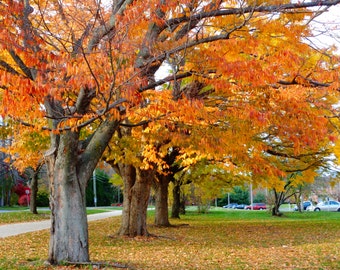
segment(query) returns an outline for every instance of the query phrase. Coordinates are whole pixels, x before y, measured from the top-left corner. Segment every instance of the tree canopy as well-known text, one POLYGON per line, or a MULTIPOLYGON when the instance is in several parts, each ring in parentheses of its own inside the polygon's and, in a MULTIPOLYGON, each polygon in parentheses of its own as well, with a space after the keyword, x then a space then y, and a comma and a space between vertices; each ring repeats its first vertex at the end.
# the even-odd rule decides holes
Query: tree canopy
POLYGON ((16 123, 13 127, 19 131, 12 133, 15 141, 41 139, 49 131, 51 146, 45 153, 50 179, 52 203, 52 231, 49 262, 56 263, 63 261, 89 261, 85 210, 73 214, 73 209, 83 209, 85 186, 110 142, 115 161, 135 165, 137 182, 142 183, 150 168, 166 169, 168 165, 162 160, 171 147, 181 148, 176 161, 187 167, 203 158, 213 162, 227 170, 253 176, 253 182, 271 185, 290 170, 289 163, 300 170, 312 169, 315 164, 320 164, 330 145, 336 138, 327 119, 336 115, 333 105, 338 101, 338 59, 332 50, 317 50, 307 41, 313 34, 309 24, 317 15, 338 4, 340 0, 290 2, 285 0, 265 1, 191 1, 140 0, 87 1, 5 0, 0 3, 0 86, 1 116, 16 123), (161 79, 155 76, 160 67, 169 67, 170 71, 161 79), (28 136, 21 136, 20 125, 34 131, 28 136))

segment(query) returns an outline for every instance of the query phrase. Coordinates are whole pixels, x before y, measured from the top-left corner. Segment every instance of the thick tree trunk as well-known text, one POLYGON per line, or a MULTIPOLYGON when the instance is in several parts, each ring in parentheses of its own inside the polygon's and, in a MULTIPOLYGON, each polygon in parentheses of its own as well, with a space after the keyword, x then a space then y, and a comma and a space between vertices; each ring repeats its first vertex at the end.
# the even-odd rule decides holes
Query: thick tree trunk
POLYGON ((77 171, 77 159, 78 161, 77 150, 78 140, 77 135, 70 132, 65 133, 67 134, 60 135, 60 141, 57 149, 53 149, 46 157, 50 183, 51 232, 50 230, 49 262, 53 264, 58 264, 64 261, 75 262, 89 262, 88 231, 86 209, 85 190, 86 186, 85 184, 87 179, 81 179, 77 171))
POLYGON ((141 170, 138 168, 134 168, 130 165, 125 165, 123 170, 121 165, 120 168, 120 172, 122 177, 124 181, 124 199, 123 206, 122 223, 120 228, 117 234, 131 237, 140 236, 148 236, 149 234, 147 230, 147 210, 150 193, 152 177, 152 171, 147 171, 141 170))
POLYGON ((36 170, 32 170, 32 173, 30 186, 31 190, 30 199, 30 211, 34 214, 38 214, 37 207, 37 202, 38 184, 38 174, 40 169, 40 165, 36 170))
MULTIPOLYGON (((89 262, 88 230, 85 193, 86 186, 95 168, 103 153, 119 124, 118 120, 110 119, 101 122, 92 135, 82 142, 79 138, 80 130, 76 129, 63 130, 59 132, 51 132, 51 148, 45 154, 45 160, 47 165, 50 188, 51 230, 48 262, 52 264, 59 264, 66 261, 71 262, 89 262)), ((45 101, 45 106, 49 116, 55 120, 51 120, 51 128, 57 129, 60 120, 60 115, 64 115, 65 111, 59 102, 48 96, 45 101)), ((81 115, 85 113, 90 101, 94 97, 95 91, 91 89, 85 88, 80 91, 76 104, 77 112, 81 115)))
POLYGON ((131 190, 136 180, 136 169, 131 165, 119 164, 117 173, 122 177, 124 183, 123 192, 123 199, 124 197, 123 204, 122 219, 120 228, 118 231, 118 235, 125 235, 129 236, 129 225, 130 219, 131 197, 131 190))
POLYGON ((155 199, 155 220, 154 222, 156 226, 170 226, 169 218, 168 201, 168 188, 171 176, 172 175, 158 175, 157 179, 154 181, 155 199))
POLYGON ((181 197, 180 188, 181 186, 176 182, 174 182, 173 193, 173 202, 172 209, 171 218, 180 218, 181 204, 181 197))
POLYGON ((129 229, 129 236, 148 236, 149 234, 147 230, 147 209, 150 195, 151 183, 152 180, 150 172, 137 169, 136 172, 136 181, 134 185, 131 190, 132 195, 131 200, 131 207, 130 212, 131 210, 129 229))

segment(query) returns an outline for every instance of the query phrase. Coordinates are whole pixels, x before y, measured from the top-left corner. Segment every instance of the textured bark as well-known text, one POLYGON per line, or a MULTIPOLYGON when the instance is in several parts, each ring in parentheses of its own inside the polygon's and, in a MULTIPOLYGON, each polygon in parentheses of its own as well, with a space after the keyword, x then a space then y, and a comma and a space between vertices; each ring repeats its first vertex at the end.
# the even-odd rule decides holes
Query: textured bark
POLYGON ((157 179, 154 181, 155 199, 155 222, 154 220, 155 225, 160 226, 170 226, 169 218, 168 203, 168 188, 170 180, 172 177, 172 175, 158 175, 157 179))
POLYGON ((133 186, 136 180, 136 172, 135 168, 131 165, 120 164, 116 167, 118 167, 118 172, 122 178, 124 182, 123 195, 124 198, 123 205, 122 219, 120 228, 118 231, 118 235, 129 235, 130 210, 131 206, 131 189, 133 186))
POLYGON ((49 252, 49 262, 53 264, 57 264, 64 261, 79 262, 89 262, 88 241, 88 233, 86 209, 85 190, 86 187, 84 179, 80 179, 77 170, 77 145, 78 135, 71 132, 67 132, 61 135, 58 149, 46 156, 50 183, 51 230, 49 252))
MULTIPOLYGON (((79 139, 80 130, 64 130, 59 133, 51 132, 51 148, 45 154, 45 158, 47 166, 48 172, 50 192, 51 226, 49 253, 48 261, 52 264, 59 264, 65 261, 74 262, 89 262, 88 226, 87 221, 85 191, 87 183, 91 176, 108 143, 112 137, 118 126, 119 121, 107 119, 101 123, 93 134, 89 136, 87 140, 83 141, 79 139)), ((64 115, 64 110, 59 103, 51 98, 47 98, 45 102, 45 106, 50 116, 56 119, 58 115, 64 115)), ((83 112, 93 95, 92 91, 83 90, 86 92, 79 96, 77 111, 83 112)), ((52 120, 51 126, 56 128, 58 124, 58 120, 52 120)))
POLYGON ((151 186, 152 176, 152 172, 148 171, 141 170, 137 168, 132 167, 132 165, 126 165, 124 166, 120 166, 120 172, 122 177, 124 181, 124 199, 123 208, 122 223, 120 228, 117 234, 131 237, 140 236, 149 236, 147 228, 147 210, 151 186))
POLYGON ((130 220, 129 227, 129 236, 148 236, 149 234, 147 230, 147 210, 150 193, 152 177, 149 171, 144 171, 136 168, 136 181, 134 185, 131 190, 132 197, 131 198, 130 220))

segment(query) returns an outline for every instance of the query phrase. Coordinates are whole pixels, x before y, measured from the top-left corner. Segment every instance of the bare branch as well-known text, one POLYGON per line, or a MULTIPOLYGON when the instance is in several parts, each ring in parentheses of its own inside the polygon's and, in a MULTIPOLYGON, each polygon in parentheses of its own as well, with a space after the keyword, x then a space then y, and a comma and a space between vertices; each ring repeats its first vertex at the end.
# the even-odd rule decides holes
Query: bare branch
POLYGON ((27 77, 31 80, 34 80, 34 75, 33 77, 32 71, 22 60, 19 55, 16 54, 14 50, 9 50, 9 54, 10 54, 12 58, 25 75, 27 77))
MULTIPOLYGON (((234 28, 225 33, 210 36, 203 38, 192 40, 185 43, 177 47, 167 51, 157 56, 151 58, 148 50, 142 54, 143 60, 138 62, 137 63, 137 67, 141 68, 144 67, 145 73, 149 76, 154 75, 149 73, 150 67, 152 67, 151 72, 156 72, 161 64, 169 55, 173 55, 180 52, 187 50, 189 48, 195 47, 201 44, 204 44, 220 40, 224 40, 229 39, 230 35, 234 32, 240 29, 245 26, 248 21, 252 18, 253 13, 249 13, 247 17, 245 17, 242 23, 238 25, 234 26, 234 28), (156 68, 152 68, 155 66, 156 68)), ((159 28, 156 28, 154 35, 160 32, 159 28)))
POLYGON ((278 84, 285 85, 297 85, 302 84, 297 81, 297 79, 298 77, 302 78, 306 83, 307 84, 312 87, 328 87, 332 84, 328 83, 324 83, 320 82, 310 79, 303 77, 299 75, 299 76, 295 77, 292 81, 288 81, 280 80, 279 79, 278 84))
POLYGON ((133 0, 117 0, 119 1, 115 1, 112 13, 109 22, 105 23, 102 25, 93 30, 93 34, 88 44, 87 49, 88 51, 92 51, 98 44, 103 37, 107 35, 112 31, 114 31, 115 26, 116 22, 116 16, 118 15, 122 15, 124 11, 125 11, 127 6, 133 2, 133 0))
POLYGON ((165 83, 173 81, 176 77, 176 79, 181 79, 189 77, 193 75, 195 73, 191 71, 189 71, 184 73, 175 75, 171 75, 164 78, 155 82, 149 84, 145 86, 140 88, 139 91, 140 92, 147 91, 145 90, 153 89, 158 86, 165 84, 165 83))
POLYGON ((242 8, 238 8, 218 9, 191 15, 192 16, 184 16, 176 18, 172 18, 167 21, 166 24, 167 25, 173 26, 184 22, 200 20, 206 18, 223 16, 234 15, 241 15, 249 13, 257 12, 268 13, 277 13, 289 10, 296 9, 302 9, 314 7, 327 7, 334 6, 340 3, 340 0, 317 1, 291 3, 287 4, 275 5, 270 5, 250 6, 242 8))
POLYGON ((265 152, 271 155, 276 156, 282 157, 295 159, 300 160, 303 158, 308 157, 312 157, 316 155, 323 155, 330 154, 330 153, 326 151, 318 152, 314 152, 303 154, 298 155, 290 154, 279 152, 269 149, 268 148, 265 152))

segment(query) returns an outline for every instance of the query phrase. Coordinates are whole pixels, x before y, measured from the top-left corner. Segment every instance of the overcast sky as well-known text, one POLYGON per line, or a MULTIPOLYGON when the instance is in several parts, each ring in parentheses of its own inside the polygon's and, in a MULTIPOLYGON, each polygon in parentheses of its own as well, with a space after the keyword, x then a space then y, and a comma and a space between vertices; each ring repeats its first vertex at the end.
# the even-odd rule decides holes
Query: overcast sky
POLYGON ((332 45, 339 47, 338 51, 340 51, 340 5, 336 6, 332 7, 321 15, 317 17, 313 23, 312 22, 312 27, 316 29, 315 33, 318 35, 314 39, 318 46, 326 47, 332 45))

